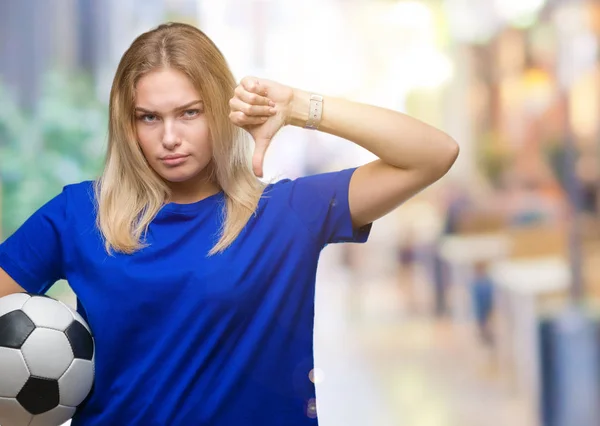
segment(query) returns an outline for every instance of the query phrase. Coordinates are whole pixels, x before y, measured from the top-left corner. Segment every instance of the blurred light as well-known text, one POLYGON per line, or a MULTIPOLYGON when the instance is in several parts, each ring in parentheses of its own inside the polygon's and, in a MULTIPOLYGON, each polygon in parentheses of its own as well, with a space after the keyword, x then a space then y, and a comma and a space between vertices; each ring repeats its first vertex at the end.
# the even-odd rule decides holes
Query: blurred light
POLYGON ((431 46, 421 45, 413 48, 397 58, 394 62, 394 67, 398 79, 401 80, 408 89, 432 89, 440 86, 451 79, 454 71, 452 62, 446 55, 431 46))
POLYGON ((274 28, 268 34, 265 47, 266 55, 264 71, 269 77, 297 87, 302 87, 315 91, 326 91, 329 95, 349 97, 359 90, 364 81, 368 79, 367 69, 370 64, 365 61, 356 38, 360 36, 360 29, 355 31, 350 27, 336 4, 329 2, 318 3, 319 13, 314 13, 318 0, 311 0, 297 7, 293 19, 288 20, 287 25, 274 28))
POLYGON ((384 21, 408 29, 423 29, 428 30, 434 26, 434 20, 430 9, 422 3, 410 1, 404 1, 394 4, 389 13, 384 17, 384 21))
POLYGON ((316 418, 317 416, 317 411, 316 400, 314 399, 310 399, 307 404, 307 413, 306 413, 309 418, 316 418))
POLYGON ((600 76, 597 71, 590 71, 582 75, 577 79, 573 83, 569 99, 569 106, 571 123, 573 132, 583 141, 589 141, 589 143, 596 143, 595 137, 600 129, 598 118, 600 111, 600 98, 598 94, 600 91, 600 76))
POLYGON ((524 27, 532 25, 536 21, 537 15, 545 5, 546 0, 495 0, 495 8, 497 12, 502 19, 515 25, 524 27))
POLYGON ((323 370, 319 369, 320 368, 316 368, 312 370, 311 370, 309 374, 309 378, 312 382, 316 384, 321 383, 323 382, 325 377, 324 374, 323 370))
POLYGON ((436 35, 438 30, 432 9, 422 2, 410 1, 402 1, 394 4, 389 9, 384 9, 384 13, 381 18, 381 23, 388 26, 389 42, 389 54, 393 55, 391 75, 398 85, 407 91, 420 88, 431 89, 439 87, 453 76, 453 68, 451 60, 436 47, 436 35))
POLYGON ((500 27, 501 22, 490 2, 479 0, 445 0, 444 4, 444 8, 447 18, 451 36, 456 40, 460 42, 475 43, 487 43, 500 27))
POLYGON ((522 100, 527 111, 534 115, 540 115, 546 111, 554 97, 554 91, 553 82, 548 73, 543 70, 531 68, 524 72, 523 79, 524 90, 520 90, 523 97, 522 100))

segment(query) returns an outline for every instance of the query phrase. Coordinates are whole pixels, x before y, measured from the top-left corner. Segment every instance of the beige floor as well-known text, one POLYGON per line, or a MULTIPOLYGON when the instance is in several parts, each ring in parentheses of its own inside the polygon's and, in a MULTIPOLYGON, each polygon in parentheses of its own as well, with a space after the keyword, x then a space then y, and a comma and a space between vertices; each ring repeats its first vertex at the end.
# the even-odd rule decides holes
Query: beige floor
POLYGON ((341 271, 334 272, 332 267, 320 273, 317 296, 315 359, 322 381, 317 383, 317 396, 321 426, 536 426, 534 421, 528 418, 524 401, 512 392, 508 380, 499 373, 492 352, 479 343, 469 321, 434 321, 426 311, 426 298, 410 307, 405 289, 415 288, 405 282, 400 286, 394 276, 373 281, 356 279, 341 271))

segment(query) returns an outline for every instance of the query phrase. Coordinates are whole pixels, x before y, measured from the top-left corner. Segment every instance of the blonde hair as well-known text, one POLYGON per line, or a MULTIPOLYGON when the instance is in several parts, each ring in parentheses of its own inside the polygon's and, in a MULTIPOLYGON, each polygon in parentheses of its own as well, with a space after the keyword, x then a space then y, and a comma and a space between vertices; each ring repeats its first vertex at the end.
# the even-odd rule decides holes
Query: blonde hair
POLYGON ((110 255, 113 251, 130 254, 146 246, 143 240, 149 225, 170 196, 169 187, 148 164, 137 142, 134 111, 135 87, 140 78, 152 70, 168 67, 182 72, 188 76, 204 101, 207 120, 211 136, 213 152, 211 176, 224 192, 225 198, 223 221, 219 238, 208 254, 220 253, 233 243, 255 211, 265 186, 252 172, 250 162, 249 139, 243 130, 229 121, 229 100, 233 95, 236 83, 225 59, 213 42, 201 30, 186 24, 169 22, 139 36, 124 54, 118 66, 110 94, 108 147, 103 173, 94 185, 97 204, 97 225, 105 241, 105 248, 110 255))

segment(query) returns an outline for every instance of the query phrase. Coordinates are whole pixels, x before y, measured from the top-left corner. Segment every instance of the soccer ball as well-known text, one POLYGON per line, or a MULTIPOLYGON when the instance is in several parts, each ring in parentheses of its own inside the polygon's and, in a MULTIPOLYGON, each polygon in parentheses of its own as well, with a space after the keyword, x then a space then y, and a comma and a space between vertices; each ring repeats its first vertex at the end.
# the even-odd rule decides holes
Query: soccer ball
POLYGON ((94 379, 94 342, 89 326, 77 312, 61 302, 50 297, 23 293, 16 293, 0 298, 0 426, 58 426, 72 418, 78 405, 82 403, 91 390, 94 379))

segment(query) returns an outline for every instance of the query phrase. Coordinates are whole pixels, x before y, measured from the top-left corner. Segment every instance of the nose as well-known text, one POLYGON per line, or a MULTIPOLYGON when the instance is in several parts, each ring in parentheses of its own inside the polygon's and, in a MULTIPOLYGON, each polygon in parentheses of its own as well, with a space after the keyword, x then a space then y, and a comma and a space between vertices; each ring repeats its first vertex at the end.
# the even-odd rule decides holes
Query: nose
POLYGON ((165 120, 164 131, 162 142, 164 148, 168 150, 172 150, 176 148, 181 145, 181 139, 178 133, 174 122, 170 120, 165 120))

